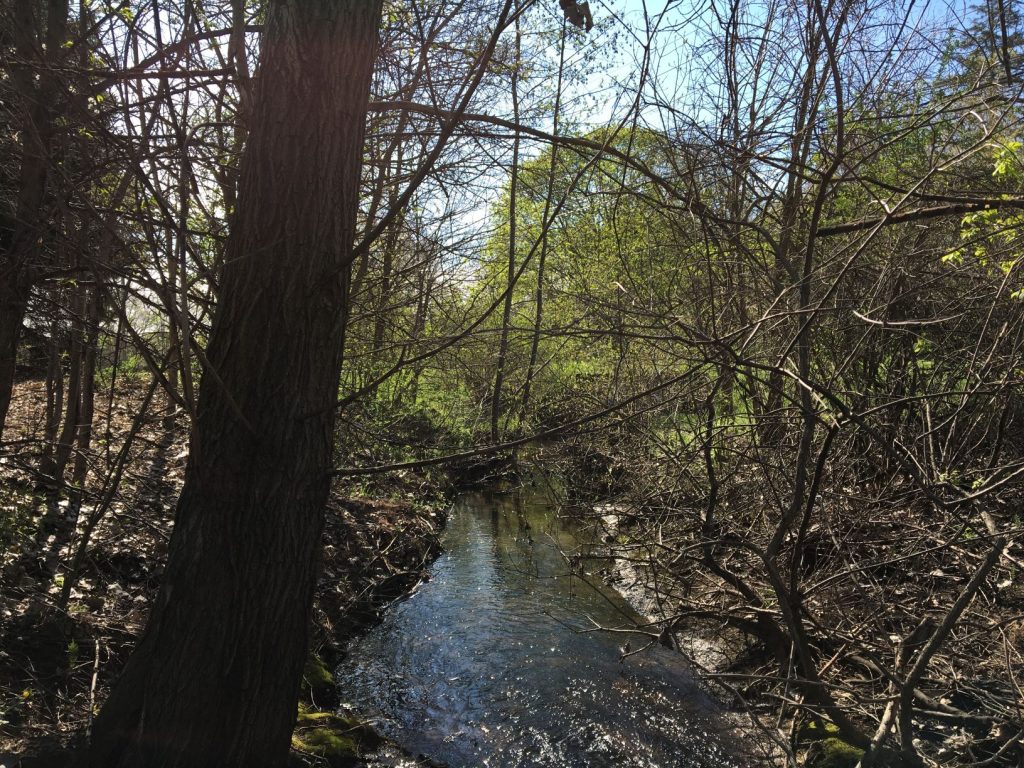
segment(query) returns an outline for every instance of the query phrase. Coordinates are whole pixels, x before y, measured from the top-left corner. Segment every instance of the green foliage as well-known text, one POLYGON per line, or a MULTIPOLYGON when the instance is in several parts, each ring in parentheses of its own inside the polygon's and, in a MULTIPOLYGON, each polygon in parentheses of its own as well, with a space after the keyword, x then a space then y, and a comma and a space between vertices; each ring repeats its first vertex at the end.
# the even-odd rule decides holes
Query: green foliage
MULTIPOLYGON (((680 242, 678 218, 662 206, 659 188, 640 170, 606 153, 595 163, 592 157, 562 150, 553 158, 550 149, 521 164, 518 182, 515 265, 518 275, 514 289, 508 341, 505 399, 502 410, 505 429, 519 429, 519 394, 524 388, 538 308, 537 295, 540 264, 544 259, 542 290, 543 314, 528 422, 536 423, 563 407, 558 401, 574 400, 577 416, 580 402, 598 403, 613 395, 627 377, 634 382, 655 376, 669 364, 660 345, 630 339, 638 316, 646 312, 695 317, 700 307, 679 298, 706 269, 705 260, 680 242), (545 232, 544 217, 560 206, 560 213, 545 232)), ((491 214, 495 224, 467 305, 474 307, 498 305, 508 284, 509 187, 491 214)), ((668 173, 667 138, 651 130, 613 136, 607 128, 584 136, 595 144, 607 143, 637 159, 639 164, 668 173)), ((476 402, 486 402, 495 375, 500 312, 495 312, 484 325, 493 334, 487 342, 468 342, 459 349, 464 358, 475 360, 468 381, 476 402)))
MULTIPOLYGON (((128 380, 143 381, 148 377, 148 369, 145 359, 140 353, 122 351, 122 358, 118 361, 117 370, 117 377, 122 381, 128 380)), ((114 375, 114 365, 104 365, 97 368, 97 387, 109 387, 114 375)))
MULTIPOLYGON (((964 245, 943 256, 942 262, 950 268, 971 267, 993 280, 1006 280, 1009 297, 1019 300, 1024 298, 1024 280, 1019 273, 1021 236, 1024 214, 1018 209, 993 207, 967 214, 961 220, 961 239, 964 245)), ((1008 139, 991 146, 989 154, 993 178, 998 180, 1005 191, 1001 196, 1007 199, 1018 197, 1024 189, 1024 173, 1021 162, 1022 143, 1016 139, 1008 139)))

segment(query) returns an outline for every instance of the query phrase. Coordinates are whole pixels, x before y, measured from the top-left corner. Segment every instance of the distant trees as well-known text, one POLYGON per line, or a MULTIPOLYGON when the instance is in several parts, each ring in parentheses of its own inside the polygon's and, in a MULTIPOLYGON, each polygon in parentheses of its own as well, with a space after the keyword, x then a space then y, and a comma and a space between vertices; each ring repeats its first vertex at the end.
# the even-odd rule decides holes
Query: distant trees
MULTIPOLYGON (((543 301, 539 369, 553 399, 535 398, 518 429, 569 422, 582 413, 612 409, 598 465, 640 526, 629 538, 628 557, 646 553, 650 582, 663 598, 666 627, 694 632, 713 621, 762 648, 768 659, 747 678, 724 673, 724 684, 778 698, 776 717, 793 724, 785 749, 805 749, 800 723, 821 718, 870 764, 915 764, 938 751, 920 738, 936 722, 974 723, 970 745, 951 746, 980 761, 1009 755, 1021 723, 1012 710, 1012 687, 990 682, 1013 675, 1021 655, 1001 656, 1001 622, 1012 621, 1011 575, 1019 567, 1020 521, 1012 513, 1024 451, 1013 426, 1021 417, 1019 325, 1020 132, 1019 33, 1015 4, 987 3, 956 33, 930 28, 931 19, 846 3, 828 4, 716 3, 698 20, 666 14, 644 50, 653 58, 666 35, 685 30, 690 43, 672 51, 673 66, 637 83, 637 98, 655 106, 625 122, 610 147, 560 148, 555 186, 557 220, 541 224, 546 159, 526 159, 517 178, 515 261, 504 254, 511 205, 495 208, 496 230, 472 296, 500 296, 513 264, 524 265, 543 228, 547 259, 537 293, 535 261, 515 287, 508 348, 503 356, 490 337, 469 338, 458 348, 474 398, 489 391, 487 367, 516 360, 502 384, 514 390, 527 374, 532 320, 543 301), (951 676, 975 692, 972 708, 949 706, 951 676)), ((592 456, 598 449, 591 430, 579 450, 592 456)))
MULTIPOLYGON (((625 345, 636 371, 654 368, 661 377, 636 377, 614 398, 601 392, 621 367, 598 366, 589 395, 609 405, 673 377, 677 383, 623 409, 607 449, 622 497, 642 526, 630 537, 629 555, 646 552, 650 581, 662 596, 666 626, 698 631, 704 621, 719 622, 762 648, 767 660, 749 675, 723 674, 740 697, 751 690, 778 697, 777 717, 794 724, 784 748, 801 749, 801 721, 823 719, 870 764, 917 764, 933 751, 920 737, 935 721, 973 723, 978 730, 967 751, 979 761, 1010 754, 1020 722, 1012 710, 1011 684, 971 711, 946 705, 952 676, 967 688, 991 690, 991 679, 1012 676, 1021 656, 1003 657, 998 621, 1010 621, 1009 576, 1017 567, 1021 523, 1010 512, 1024 455, 1011 425, 1020 418, 1018 260, 1019 87, 996 41, 1013 41, 1013 30, 980 36, 970 69, 958 69, 921 18, 909 21, 858 4, 717 3, 679 64, 688 68, 673 99, 653 77, 649 97, 660 105, 658 177, 668 188, 665 201, 626 183, 607 189, 609 204, 595 229, 604 247, 586 239, 577 211, 602 208, 588 187, 564 208, 565 239, 550 253, 548 288, 564 296, 560 273, 583 287, 573 303, 590 302, 594 323, 549 321, 546 338, 579 337, 567 355, 551 354, 547 376, 571 370, 606 338, 625 345), (657 210, 633 239, 617 240, 630 195, 657 210), (588 286, 582 276, 605 252, 628 270, 588 286), (630 258, 631 246, 657 232, 663 221, 660 256, 647 262, 630 258), (643 290, 657 277, 669 288, 663 301, 643 290), (564 249, 574 238, 586 243, 581 262, 564 249), (605 292, 613 277, 622 283, 622 303, 605 292), (998 736, 983 734, 982 722, 1001 723, 998 736)), ((988 18, 1012 18, 992 4, 988 18)))

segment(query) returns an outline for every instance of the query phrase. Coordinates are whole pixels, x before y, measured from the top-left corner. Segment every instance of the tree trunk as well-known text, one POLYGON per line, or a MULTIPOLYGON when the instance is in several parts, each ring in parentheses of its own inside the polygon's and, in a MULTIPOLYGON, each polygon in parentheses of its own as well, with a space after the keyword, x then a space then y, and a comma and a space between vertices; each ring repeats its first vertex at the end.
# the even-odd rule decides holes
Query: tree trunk
POLYGON ((94 285, 87 298, 85 322, 86 326, 82 367, 79 415, 75 459, 72 473, 73 495, 73 506, 77 515, 82 501, 84 485, 89 471, 89 456, 92 447, 93 425, 95 410, 95 385, 99 336, 99 326, 102 313, 103 292, 99 285, 99 277, 94 275, 94 285))
MULTIPOLYGON (((45 476, 53 465, 57 439, 60 427, 64 396, 63 377, 63 369, 61 355, 61 329, 57 313, 53 313, 48 348, 48 365, 46 386, 47 400, 44 434, 44 452, 40 459, 40 472, 45 476)), ((51 301, 56 305, 60 289, 53 289, 51 293, 51 301)))
POLYGON ((17 197, 10 220, 0 220, 0 443, 11 400, 15 373, 17 348, 30 296, 38 278, 44 252, 40 246, 42 218, 41 213, 46 192, 51 146, 56 127, 58 92, 60 85, 57 67, 66 38, 69 0, 47 0, 44 25, 38 5, 22 1, 13 5, 12 28, 17 57, 26 62, 35 61, 41 43, 45 41, 46 61, 40 62, 38 84, 28 66, 16 68, 10 76, 14 89, 22 104, 20 123, 21 155, 17 197))
MULTIPOLYGON (((537 268, 537 278, 535 292, 535 311, 529 359, 524 378, 519 424, 521 431, 527 420, 534 375, 538 357, 541 331, 543 319, 544 279, 545 264, 548 245, 548 231, 553 222, 551 213, 558 159, 558 144, 553 142, 550 152, 550 162, 546 194, 541 222, 542 232, 537 268)), ((562 88, 565 60, 566 21, 563 21, 560 40, 559 61, 552 120, 552 136, 558 136, 559 130, 562 88)))
POLYGON ((72 301, 72 324, 70 332, 70 362, 66 392, 66 408, 63 422, 54 452, 53 464, 44 468, 50 488, 50 493, 57 494, 63 486, 66 467, 71 456, 79 426, 82 384, 82 368, 84 349, 86 298, 87 288, 79 283, 74 289, 72 301))
POLYGON ((30 293, 31 286, 21 275, 9 274, 7 269, 0 268, 0 442, 2 442, 3 429, 11 402, 15 375, 18 343, 30 293))
POLYGON ((270 3, 247 148, 242 163, 238 207, 229 243, 184 486, 178 506, 164 582, 144 635, 94 726, 90 763, 97 768, 199 766, 283 766, 287 756, 304 660, 330 462, 351 246, 354 233, 366 106, 380 15, 380 0, 278 0, 270 3))
MULTIPOLYGON (((502 410, 502 398, 508 352, 510 328, 516 276, 517 216, 517 203, 520 154, 520 137, 518 132, 514 135, 512 163, 509 187, 509 232, 506 292, 503 305, 502 318, 491 403, 490 428, 491 443, 498 444, 500 437, 499 422, 502 410)), ((522 52, 520 22, 516 17, 515 54, 511 79, 511 95, 514 122, 518 125, 520 119, 519 96, 518 86, 522 52)))

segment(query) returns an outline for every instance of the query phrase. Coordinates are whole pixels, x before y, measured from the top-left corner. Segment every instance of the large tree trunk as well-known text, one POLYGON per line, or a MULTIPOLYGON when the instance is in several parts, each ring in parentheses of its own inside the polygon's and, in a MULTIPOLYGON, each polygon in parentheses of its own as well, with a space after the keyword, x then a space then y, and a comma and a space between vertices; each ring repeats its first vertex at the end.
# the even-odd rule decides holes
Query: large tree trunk
POLYGON ((380 0, 278 0, 270 3, 248 141, 242 167, 238 209, 227 251, 219 304, 207 353, 211 365, 203 379, 185 485, 179 500, 164 584, 142 639, 95 724, 90 762, 95 768, 196 766, 282 766, 287 756, 304 660, 324 506, 327 498, 350 251, 354 231, 366 106, 380 14, 380 0))

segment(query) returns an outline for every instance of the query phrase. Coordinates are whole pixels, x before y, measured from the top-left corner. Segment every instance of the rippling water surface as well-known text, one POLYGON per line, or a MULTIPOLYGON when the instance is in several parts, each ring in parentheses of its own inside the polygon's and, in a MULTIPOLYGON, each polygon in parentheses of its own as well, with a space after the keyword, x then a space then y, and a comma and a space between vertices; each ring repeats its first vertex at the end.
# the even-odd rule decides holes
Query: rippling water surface
MULTIPOLYGON (((715 706, 699 689, 679 655, 659 646, 620 661, 620 649, 629 634, 593 630, 594 626, 626 628, 641 620, 614 591, 570 577, 566 557, 583 551, 571 524, 558 518, 543 496, 464 495, 452 511, 443 539, 445 552, 431 568, 431 577, 412 596, 389 609, 381 625, 353 644, 346 662, 338 670, 342 699, 408 750, 454 767, 583 766, 727 766, 731 763, 714 732, 715 706)), ((633 636, 632 647, 643 645, 643 637, 633 636)))

